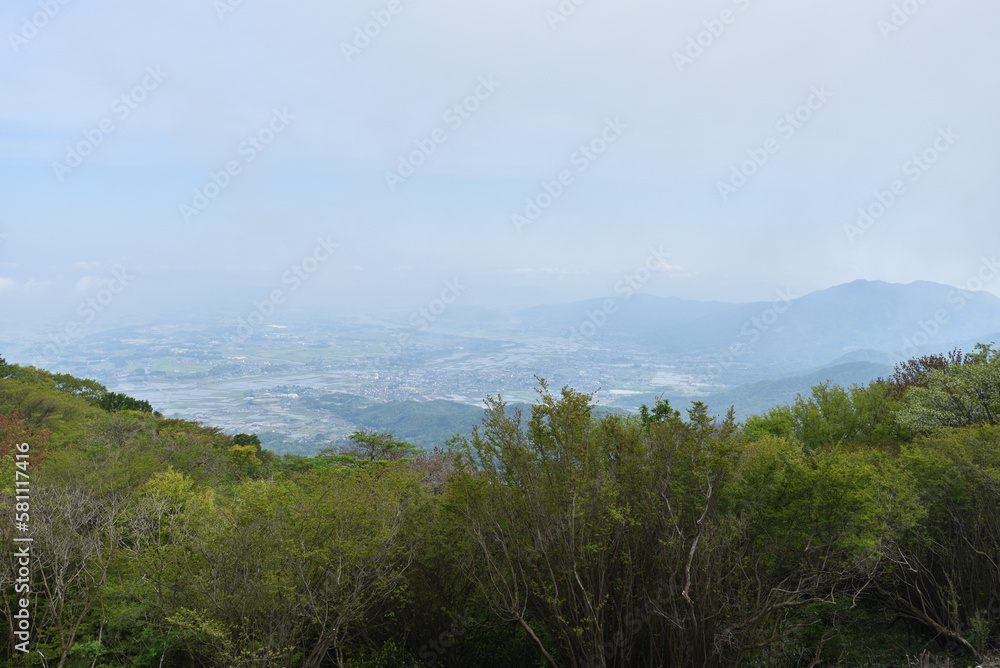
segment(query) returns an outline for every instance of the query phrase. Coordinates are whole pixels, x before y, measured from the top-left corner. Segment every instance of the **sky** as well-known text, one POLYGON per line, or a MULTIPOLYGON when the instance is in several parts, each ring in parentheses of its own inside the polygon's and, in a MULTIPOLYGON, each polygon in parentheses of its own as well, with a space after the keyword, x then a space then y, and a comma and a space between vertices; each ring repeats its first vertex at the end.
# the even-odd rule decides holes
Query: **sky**
MULTIPOLYGON (((837 0, 724 0, 658 3, 623 0, 355 0, 331 3, 312 0, 175 0, 167 4, 100 0, 5 0, 0 11, 0 298, 10 328, 98 309, 126 313, 143 308, 178 314, 245 311, 263 298, 334 314, 386 308, 412 310, 445 293, 464 304, 518 306, 608 295, 627 276, 649 294, 732 301, 771 300, 780 289, 799 295, 858 279, 966 285, 1000 248, 996 186, 1000 176, 1000 39, 1000 6, 993 0, 837 0)), ((1000 295, 1000 281, 981 286, 1000 295)))

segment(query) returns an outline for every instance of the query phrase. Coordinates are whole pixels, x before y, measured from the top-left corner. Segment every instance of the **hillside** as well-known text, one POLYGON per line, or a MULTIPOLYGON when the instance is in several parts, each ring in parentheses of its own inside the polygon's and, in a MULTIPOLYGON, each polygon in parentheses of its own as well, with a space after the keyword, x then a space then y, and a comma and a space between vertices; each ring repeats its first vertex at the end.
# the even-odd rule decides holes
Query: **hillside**
MULTIPOLYGON (((464 436, 470 435, 474 427, 481 424, 484 416, 484 408, 447 400, 417 401, 413 400, 380 402, 374 402, 359 396, 342 393, 329 393, 321 396, 301 400, 306 407, 349 422, 357 429, 364 429, 382 432, 392 432, 396 437, 428 450, 444 446, 447 441, 457 434, 464 436)), ((509 404, 505 410, 511 416, 519 408, 527 416, 530 412, 530 406, 523 404, 509 404)), ((610 413, 623 414, 623 411, 602 406, 594 406, 595 416, 602 416, 610 413)), ((276 448, 279 453, 291 445, 283 443, 276 448)))
POLYGON ((715 414, 724 413, 729 406, 734 407, 737 419, 744 419, 751 415, 760 415, 775 406, 793 403, 798 395, 809 396, 811 388, 827 382, 844 387, 850 387, 854 385, 864 385, 880 377, 889 377, 894 370, 890 365, 867 362, 849 362, 826 367, 806 375, 777 380, 761 381, 747 384, 728 390, 711 394, 706 401, 715 414))
POLYGON ((448 400, 373 402, 357 396, 340 393, 330 393, 317 398, 304 399, 303 404, 309 408, 318 410, 351 423, 357 428, 393 432, 395 436, 426 449, 443 446, 446 441, 456 434, 468 435, 482 419, 484 409, 448 400))
MULTIPOLYGON (((413 452, 383 435, 360 435, 315 457, 277 456, 248 434, 229 436, 210 426, 162 417, 144 402, 110 392, 97 382, 0 362, 0 506, 19 518, 0 525, 6 543, 31 538, 27 562, 10 549, 0 560, 0 606, 7 618, 31 621, 0 641, 0 665, 46 665, 19 659, 29 646, 64 666, 322 666, 340 663, 357 668, 416 665, 430 657, 446 668, 551 665, 593 664, 611 643, 620 642, 635 656, 605 663, 611 666, 800 665, 802 657, 890 668, 927 649, 949 651, 985 666, 1000 647, 1000 627, 988 616, 993 597, 1000 459, 999 351, 979 346, 969 358, 847 394, 835 385, 794 407, 737 423, 714 419, 701 404, 676 413, 663 402, 622 421, 571 388, 554 391, 542 385, 528 425, 488 399, 485 410, 444 401, 376 403, 344 392, 309 398, 315 410, 349 417, 370 428, 447 432, 476 415, 479 435, 450 453, 413 452), (508 583, 524 578, 524 600, 510 606, 508 583), (31 573, 30 587, 13 594, 15 567, 31 573), (554 600, 546 593, 553 584, 586 597, 554 600), (432 651, 429 639, 448 638, 447 652, 432 651), (915 614, 933 627, 895 623, 915 614), (740 629, 721 645, 712 641, 727 629, 740 629), (817 650, 814 633, 833 640, 817 650)), ((855 360, 776 383, 756 383, 731 394, 758 400, 816 381, 855 382, 886 367, 855 360)))

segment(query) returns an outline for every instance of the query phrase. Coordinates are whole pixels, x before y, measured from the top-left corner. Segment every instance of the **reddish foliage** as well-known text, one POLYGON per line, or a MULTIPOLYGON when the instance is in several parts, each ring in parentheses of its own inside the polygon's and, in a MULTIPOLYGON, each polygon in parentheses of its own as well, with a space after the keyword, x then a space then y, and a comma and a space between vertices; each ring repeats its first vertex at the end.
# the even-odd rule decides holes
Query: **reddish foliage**
POLYGON ((0 457, 16 453, 15 446, 22 443, 28 443, 30 448, 32 466, 38 466, 44 457, 46 441, 51 432, 37 425, 28 424, 20 413, 14 413, 7 415, 0 415, 0 457))
POLYGON ((886 385, 889 389, 891 397, 901 399, 909 387, 927 387, 927 379, 930 372, 936 370, 946 369, 952 366, 961 366, 972 362, 971 356, 963 353, 957 348, 946 355, 934 354, 911 359, 895 365, 894 375, 887 379, 879 378, 876 382, 886 385))

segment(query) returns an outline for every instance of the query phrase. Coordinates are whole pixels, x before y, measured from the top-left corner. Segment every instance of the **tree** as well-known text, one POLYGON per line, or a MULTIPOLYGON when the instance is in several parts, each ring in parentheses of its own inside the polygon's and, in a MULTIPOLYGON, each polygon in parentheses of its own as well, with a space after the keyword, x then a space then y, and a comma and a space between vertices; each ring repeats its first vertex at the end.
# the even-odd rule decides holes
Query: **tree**
MULTIPOLYGON (((119 494, 98 495, 81 487, 43 484, 32 486, 32 572, 33 627, 38 631, 37 647, 52 657, 54 666, 66 666, 73 648, 83 635, 86 620, 95 615, 99 638, 105 622, 102 607, 110 566, 121 543, 120 521, 128 502, 127 498, 119 494)), ((16 572, 12 558, 5 554, 0 586, 5 592, 9 584, 6 574, 16 572)), ((12 537, 6 528, 13 523, 3 523, 0 534, 9 544, 12 537)), ((7 608, 9 602, 4 600, 3 607, 7 608)))
POLYGON ((235 445, 246 446, 254 446, 258 452, 262 449, 262 445, 259 436, 255 434, 249 434, 241 433, 236 435, 232 438, 235 445))
POLYGON ((894 413, 898 406, 890 386, 882 382, 876 382, 867 387, 854 386, 846 389, 828 382, 814 387, 809 397, 798 396, 792 407, 772 409, 766 416, 747 420, 753 431, 765 430, 779 436, 787 424, 795 438, 810 450, 831 445, 844 444, 851 446, 880 447, 892 447, 910 439, 911 434, 897 422, 894 413))
POLYGON ((993 349, 992 345, 979 343, 974 351, 959 362, 953 362, 941 367, 930 368, 924 372, 919 383, 911 384, 906 393, 903 408, 897 413, 898 421, 904 427, 919 433, 927 433, 940 427, 956 427, 980 424, 997 425, 1000 421, 1000 350, 993 349))
POLYGON ((405 527, 419 508, 421 493, 414 476, 398 464, 390 464, 380 471, 332 468, 304 476, 300 482, 254 481, 239 484, 230 498, 217 497, 210 490, 197 490, 186 477, 173 473, 157 476, 148 484, 142 506, 145 519, 136 523, 146 528, 138 558, 145 590, 140 598, 157 602, 161 617, 179 636, 189 650, 207 659, 210 665, 229 667, 266 665, 293 666, 344 665, 344 650, 358 629, 371 622, 386 599, 393 595, 412 558, 414 545, 408 541, 405 527))
POLYGON ((652 424, 658 424, 667 421, 675 421, 680 420, 680 415, 679 411, 673 410, 668 400, 661 397, 657 397, 655 405, 651 412, 646 405, 642 404, 639 409, 640 420, 647 432, 652 424))
POLYGON ((880 553, 884 555, 880 576, 874 581, 882 604, 904 619, 910 620, 941 642, 950 652, 965 651, 982 664, 988 651, 1000 651, 1000 593, 996 592, 1000 576, 998 552, 1000 537, 1000 426, 941 430, 906 446, 901 457, 901 479, 908 479, 919 504, 917 512, 893 523, 896 530, 888 533, 880 553))
POLYGON ((261 461, 257 456, 258 450, 252 445, 233 445, 229 450, 231 460, 240 475, 254 474, 262 465, 261 461))
POLYGON ((107 388, 103 385, 92 379, 83 379, 77 378, 69 374, 54 374, 52 378, 57 388, 83 398, 92 404, 97 405, 102 397, 108 393, 107 388))
POLYGON ((37 425, 28 423, 22 415, 16 412, 8 415, 0 415, 0 460, 14 454, 16 445, 27 442, 31 449, 31 455, 32 467, 40 464, 45 452, 46 441, 53 433, 37 425))
POLYGON ((148 401, 135 399, 124 394, 112 392, 107 392, 99 396, 96 402, 97 406, 109 412, 115 412, 128 410, 149 413, 153 412, 151 405, 148 401))
POLYGON ((910 359, 895 365, 894 374, 887 379, 879 378, 876 383, 887 386, 893 398, 898 400, 903 398, 910 387, 927 387, 930 372, 944 370, 950 367, 965 365, 971 360, 970 356, 962 353, 957 347, 946 355, 938 354, 927 355, 910 359))
POLYGON ((272 458, 272 452, 263 450, 259 436, 252 434, 241 433, 233 436, 232 440, 233 445, 228 448, 231 461, 234 465, 237 477, 252 477, 267 470, 262 468, 264 464, 270 462, 272 458))
POLYGON ((591 417, 591 396, 564 388, 559 398, 551 395, 543 381, 526 430, 517 411, 508 416, 502 401, 490 398, 482 427, 475 430, 449 491, 448 504, 479 556, 462 566, 496 616, 520 625, 550 665, 621 667, 635 665, 736 666, 756 651, 779 657, 782 645, 819 619, 817 611, 858 595, 871 572, 867 561, 892 505, 894 489, 882 479, 885 453, 818 452, 809 457, 793 439, 765 435, 749 444, 742 440, 731 417, 713 421, 703 403, 693 402, 687 422, 664 409, 664 420, 591 417))
POLYGON ((350 445, 337 449, 325 449, 320 452, 320 456, 325 456, 338 463, 353 465, 361 465, 370 463, 400 460, 405 460, 420 452, 420 448, 404 441, 396 440, 390 432, 379 433, 369 430, 360 430, 352 433, 350 437, 350 445))
POLYGON ((613 579, 593 580, 607 564, 604 535, 609 529, 604 515, 612 506, 599 502, 603 491, 594 476, 599 473, 593 441, 588 436, 592 428, 590 397, 564 388, 560 400, 554 399, 541 379, 541 402, 533 407, 527 431, 522 428, 520 409, 508 417, 503 401, 489 397, 481 430, 478 426, 459 465, 461 475, 451 507, 458 516, 481 557, 465 569, 499 618, 517 623, 534 642, 550 665, 574 665, 598 653, 604 642, 606 630, 594 607, 603 608, 613 579), (557 647, 546 646, 539 635, 543 629, 557 647))
POLYGON ((457 454, 451 450, 435 447, 431 452, 420 452, 408 463, 408 467, 420 476, 421 482, 425 488, 435 494, 441 493, 449 477, 455 470, 455 461, 457 454))

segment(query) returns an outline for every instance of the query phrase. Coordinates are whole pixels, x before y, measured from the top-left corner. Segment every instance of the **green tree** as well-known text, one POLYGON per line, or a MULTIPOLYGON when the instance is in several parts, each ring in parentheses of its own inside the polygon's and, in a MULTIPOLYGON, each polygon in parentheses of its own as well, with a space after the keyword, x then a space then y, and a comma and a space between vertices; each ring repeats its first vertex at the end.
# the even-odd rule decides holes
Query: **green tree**
POLYGON ((953 366, 960 366, 970 361, 970 356, 956 348, 946 355, 942 354, 932 354, 909 359, 895 365, 894 372, 888 379, 879 378, 876 383, 888 386, 892 398, 899 400, 905 396, 907 390, 912 387, 927 387, 929 372, 943 370, 953 366))
POLYGON ((891 387, 881 382, 876 382, 867 387, 853 386, 848 389, 828 383, 813 387, 810 397, 799 396, 789 409, 773 409, 763 418, 752 419, 749 423, 757 430, 763 429, 780 434, 786 419, 790 420, 792 434, 809 450, 840 443, 852 446, 881 447, 891 448, 911 438, 909 431, 895 419, 895 411, 900 403, 894 399, 891 387))
POLYGON ((808 455, 793 439, 765 435, 750 443, 742 440, 730 416, 720 421, 712 420, 705 405, 694 401, 687 422, 670 413, 661 421, 592 416, 591 396, 564 388, 556 398, 543 383, 526 430, 517 411, 509 416, 501 400, 490 399, 482 428, 476 429, 449 490, 449 506, 479 555, 462 567, 495 614, 520 626, 550 665, 622 666, 640 665, 733 666, 766 646, 773 660, 794 636, 819 620, 817 610, 834 607, 841 596, 856 597, 872 573, 869 557, 893 508, 894 486, 886 482, 888 455, 879 451, 858 454, 833 449, 808 455))
POLYGON ((898 414, 898 421, 904 427, 918 433, 927 433, 940 427, 956 427, 980 424, 997 425, 1000 421, 1000 350, 994 350, 992 344, 981 344, 961 363, 951 363, 946 366, 927 370, 921 384, 911 386, 906 392, 904 404, 898 414))
POLYGON ((398 587, 411 562, 415 546, 408 526, 420 516, 424 495, 415 477, 401 464, 392 463, 377 470, 331 467, 299 477, 298 481, 246 480, 222 495, 173 469, 153 475, 140 491, 126 525, 132 527, 123 574, 131 584, 124 592, 132 607, 145 610, 160 639, 151 644, 164 666, 188 662, 223 667, 262 665, 295 666, 343 665, 345 652, 357 648, 357 636, 379 626, 379 613, 398 587))
POLYGON ((369 430, 360 430, 352 433, 349 438, 349 445, 338 449, 323 449, 320 454, 338 463, 353 465, 359 465, 400 460, 408 460, 421 451, 420 448, 404 441, 396 440, 390 432, 376 432, 369 430))
POLYGON ((148 401, 135 399, 124 394, 112 392, 106 392, 98 397, 96 403, 97 406, 109 412, 115 412, 128 410, 148 413, 152 413, 153 409, 148 401))
POLYGON ((680 420, 680 413, 671 407, 669 401, 661 397, 657 397, 655 405, 652 411, 644 404, 640 406, 639 411, 640 420, 647 431, 651 425, 661 423, 667 421, 675 421, 680 420))
POLYGON ((989 650, 1000 650, 1000 594, 996 591, 1000 576, 1000 512, 1000 426, 983 426, 939 431, 903 447, 900 480, 908 480, 919 500, 919 513, 894 527, 896 531, 888 533, 881 550, 883 561, 880 577, 874 580, 882 603, 896 614, 928 630, 947 649, 966 652, 982 664, 989 650))
POLYGON ((246 446, 254 446, 258 452, 262 449, 261 441, 258 435, 254 434, 239 433, 232 438, 235 445, 246 446))

